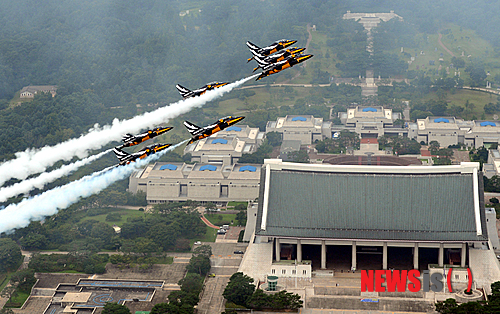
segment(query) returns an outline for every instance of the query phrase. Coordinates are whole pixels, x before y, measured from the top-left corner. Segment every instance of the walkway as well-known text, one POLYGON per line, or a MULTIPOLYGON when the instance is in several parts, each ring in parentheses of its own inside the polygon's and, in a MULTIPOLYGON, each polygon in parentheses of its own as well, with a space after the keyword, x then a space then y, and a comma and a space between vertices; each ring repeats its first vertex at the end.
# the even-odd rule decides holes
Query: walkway
POLYGON ((211 223, 204 215, 205 214, 201 214, 201 219, 207 226, 215 229, 219 229, 219 227, 211 223))
POLYGON ((441 40, 442 36, 441 32, 440 34, 439 32, 438 42, 443 49, 445 49, 445 51, 449 53, 452 57, 456 57, 455 56, 452 51, 447 48, 442 42, 441 40))

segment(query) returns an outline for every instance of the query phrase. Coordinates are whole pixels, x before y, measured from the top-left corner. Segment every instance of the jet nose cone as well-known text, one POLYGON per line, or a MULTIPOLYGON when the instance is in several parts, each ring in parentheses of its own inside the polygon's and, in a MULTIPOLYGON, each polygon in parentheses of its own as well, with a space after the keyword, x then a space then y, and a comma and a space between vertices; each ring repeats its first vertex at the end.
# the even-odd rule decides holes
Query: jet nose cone
POLYGON ((241 117, 237 117, 233 119, 233 123, 236 123, 244 119, 246 117, 243 116, 239 116, 241 117))
POLYGON ((296 53, 300 53, 306 50, 306 48, 300 48, 296 50, 296 53))
POLYGON ((303 62, 313 57, 313 55, 306 55, 298 58, 299 63, 302 62, 303 62))

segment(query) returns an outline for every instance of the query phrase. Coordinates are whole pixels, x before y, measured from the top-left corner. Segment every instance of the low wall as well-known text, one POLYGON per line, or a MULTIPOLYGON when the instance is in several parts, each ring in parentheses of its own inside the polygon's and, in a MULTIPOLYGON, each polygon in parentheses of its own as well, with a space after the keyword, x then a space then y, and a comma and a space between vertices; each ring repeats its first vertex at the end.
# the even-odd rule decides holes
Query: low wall
POLYGON ((423 312, 429 312, 434 310, 434 303, 423 299, 379 298, 370 298, 373 299, 377 299, 379 302, 361 302, 362 297, 342 296, 324 296, 322 297, 316 296, 307 298, 307 308, 328 309, 344 309, 368 311, 390 311, 423 312))

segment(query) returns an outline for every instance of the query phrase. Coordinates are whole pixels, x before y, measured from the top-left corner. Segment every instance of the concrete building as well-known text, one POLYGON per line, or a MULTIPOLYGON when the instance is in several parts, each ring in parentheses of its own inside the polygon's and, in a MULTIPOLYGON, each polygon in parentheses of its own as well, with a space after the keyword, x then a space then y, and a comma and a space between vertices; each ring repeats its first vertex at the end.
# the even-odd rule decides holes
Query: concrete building
POLYGON ((232 126, 209 137, 186 146, 183 154, 191 154, 191 161, 205 163, 221 163, 225 165, 231 165, 237 163, 242 154, 246 154, 254 153, 262 143, 265 137, 265 132, 260 132, 258 128, 251 128, 247 125, 240 125, 236 126, 232 126))
POLYGON ((477 285, 488 291, 491 282, 500 280, 500 274, 492 243, 498 243, 498 236, 495 231, 489 234, 487 230, 496 230, 495 219, 489 219, 484 207, 483 179, 478 163, 463 163, 459 165, 430 167, 422 166, 395 167, 391 166, 345 166, 289 163, 278 160, 266 160, 263 167, 255 232, 239 270, 258 280, 264 281, 268 275, 309 278, 314 274, 318 276, 331 276, 335 273, 364 269, 417 269, 421 270, 451 268, 457 271, 457 285, 467 281, 465 268, 470 267, 477 285))
POLYGON ((260 177, 261 165, 236 164, 230 165, 198 163, 194 164, 176 163, 158 162, 133 173, 129 179, 129 191, 135 193, 140 190, 145 192, 148 204, 155 204, 171 202, 178 202, 190 200, 202 202, 225 203, 229 201, 244 201, 255 200, 258 196, 260 177))
POLYGON ((316 118, 311 115, 288 115, 285 117, 278 118, 277 121, 269 121, 266 126, 266 133, 273 132, 281 133, 283 141, 290 140, 300 140, 302 145, 310 145, 316 140, 321 140, 327 137, 331 137, 331 122, 324 122, 322 118, 316 118))
POLYGON ((488 159, 487 163, 483 164, 483 172, 486 177, 490 178, 496 175, 500 175, 500 152, 496 149, 490 149, 488 152, 488 159))
POLYGON ((452 117, 428 117, 424 119, 417 119, 417 135, 416 140, 427 144, 435 140, 443 147, 447 147, 451 145, 463 144, 467 146, 478 148, 484 145, 495 143, 500 143, 500 123, 493 121, 469 121, 452 117))
POLYGON ((361 138, 377 138, 384 135, 392 135, 407 136, 408 131, 404 128, 394 128, 394 122, 399 119, 403 119, 401 113, 393 112, 392 109, 383 108, 382 106, 355 106, 347 110, 347 112, 339 112, 338 115, 342 123, 347 129, 360 135, 361 138))
POLYGON ((20 98, 34 98, 35 95, 40 92, 49 93, 54 97, 56 95, 57 87, 58 86, 48 85, 46 86, 27 86, 23 87, 20 93, 20 98))

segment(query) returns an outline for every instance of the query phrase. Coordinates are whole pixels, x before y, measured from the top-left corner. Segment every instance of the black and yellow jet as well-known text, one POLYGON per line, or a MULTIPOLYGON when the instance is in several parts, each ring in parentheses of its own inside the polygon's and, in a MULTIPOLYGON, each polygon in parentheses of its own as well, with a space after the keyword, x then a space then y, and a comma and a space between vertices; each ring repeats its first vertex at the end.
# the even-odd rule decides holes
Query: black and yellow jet
POLYGON ((188 143, 188 145, 194 142, 199 140, 210 136, 240 121, 245 118, 244 116, 236 117, 228 116, 218 120, 213 124, 203 127, 199 127, 187 121, 184 122, 184 124, 193 137, 188 143))
POLYGON ((152 129, 145 132, 137 135, 133 135, 129 133, 125 135, 124 134, 122 141, 125 143, 121 145, 118 148, 130 147, 131 146, 137 145, 145 141, 153 138, 169 131, 174 127, 158 127, 153 129, 152 129))
POLYGON ((199 96, 205 93, 206 91, 216 89, 214 88, 219 88, 230 83, 227 82, 211 82, 198 89, 192 90, 190 90, 184 87, 179 84, 175 85, 181 95, 184 99, 192 97, 199 96))
POLYGON ((312 55, 301 55, 297 57, 290 57, 282 61, 280 61, 274 64, 268 65, 264 68, 264 71, 260 74, 256 80, 257 81, 265 77, 279 72, 287 68, 293 67, 295 65, 305 61, 314 56, 312 55))
POLYGON ((119 160, 119 165, 125 165, 134 162, 138 159, 142 159, 165 149, 171 146, 173 144, 152 144, 142 149, 135 153, 129 154, 120 149, 121 148, 115 147, 113 150, 119 160))
MULTIPOLYGON (((290 57, 295 57, 299 56, 302 52, 306 50, 306 48, 297 48, 293 47, 291 48, 266 57, 258 55, 255 56, 256 61, 258 59, 262 61, 263 64, 273 64, 286 59, 290 57)), ((261 63, 261 62, 258 62, 259 65, 255 68, 254 67, 253 72, 260 68, 264 68, 264 67, 261 63)))
MULTIPOLYGON (((277 41, 266 47, 261 48, 254 44, 249 41, 246 42, 246 44, 254 56, 256 55, 267 56, 268 56, 283 49, 296 43, 298 41, 296 40, 291 40, 283 39, 278 41, 277 41)), ((247 62, 250 62, 255 57, 250 57, 252 58, 247 59, 247 62)))

